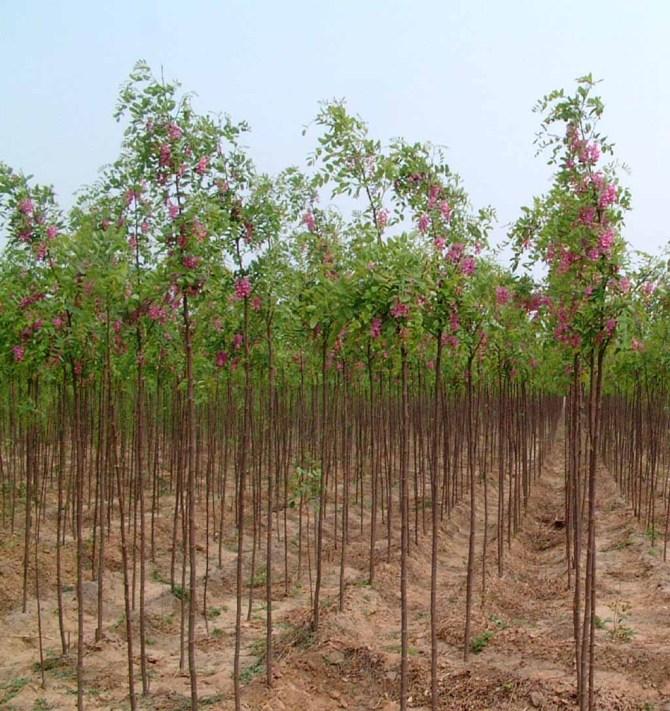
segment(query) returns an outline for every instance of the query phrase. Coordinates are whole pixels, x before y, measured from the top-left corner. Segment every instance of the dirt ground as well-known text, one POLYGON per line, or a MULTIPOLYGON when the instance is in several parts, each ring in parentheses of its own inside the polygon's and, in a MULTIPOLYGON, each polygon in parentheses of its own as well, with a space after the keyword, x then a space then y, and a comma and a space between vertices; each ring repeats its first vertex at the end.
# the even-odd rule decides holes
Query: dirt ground
MULTIPOLYGON (((442 530, 439 557, 439 664, 441 709, 476 710, 574 709, 574 677, 572 653, 572 592, 567 589, 564 552, 562 443, 560 436, 539 480, 535 483, 521 530, 505 553, 504 577, 497 578, 495 559, 495 490, 489 497, 489 564, 484 597, 479 571, 472 632, 482 649, 465 663, 462 658, 468 508, 460 504, 442 530)), ((282 542, 277 541, 273 612, 276 655, 274 685, 266 688, 262 661, 265 626, 264 583, 259 576, 250 620, 244 619, 243 658, 243 708, 257 711, 397 710, 400 639, 398 545, 387 562, 385 540, 378 543, 375 585, 366 584, 369 540, 365 511, 361 535, 357 509, 352 511, 352 538, 348 549, 344 607, 338 612, 339 552, 329 542, 324 574, 322 627, 317 639, 309 631, 310 584, 306 557, 301 580, 297 580, 297 525, 292 511, 289 523, 289 595, 285 594, 282 542)), ((670 567, 637 524, 607 470, 599 470, 597 561, 598 570, 597 709, 610 710, 670 710, 670 567)), ((43 529, 40 556, 46 687, 40 685, 35 599, 31 596, 26 614, 21 612, 22 538, 7 534, 0 543, 0 631, 0 709, 68 709, 76 707, 75 656, 60 657, 55 591, 54 537, 46 522, 43 529)), ((147 564, 147 648, 151 695, 138 698, 141 709, 189 709, 188 674, 180 665, 180 600, 170 589, 170 519, 167 505, 158 521, 156 561, 147 564)), ((127 709, 127 664, 120 555, 116 530, 107 545, 105 588, 105 627, 102 639, 94 643, 97 585, 89 578, 84 587, 86 603, 86 707, 92 709, 127 709)), ((218 568, 216 546, 211 549, 207 620, 200 615, 196 637, 201 708, 232 709, 231 679, 235 608, 234 580, 235 540, 224 540, 222 568, 218 568)), ((410 708, 429 708, 430 666, 429 594, 430 542, 426 535, 411 550, 408 588, 410 611, 410 708)), ((75 589, 65 586, 66 624, 74 646, 76 634, 75 589)), ((73 543, 69 539, 64 550, 64 580, 74 582, 73 543)), ((482 531, 482 496, 478 496, 478 532, 482 531)), ((199 574, 204 573, 205 551, 200 549, 199 574)))

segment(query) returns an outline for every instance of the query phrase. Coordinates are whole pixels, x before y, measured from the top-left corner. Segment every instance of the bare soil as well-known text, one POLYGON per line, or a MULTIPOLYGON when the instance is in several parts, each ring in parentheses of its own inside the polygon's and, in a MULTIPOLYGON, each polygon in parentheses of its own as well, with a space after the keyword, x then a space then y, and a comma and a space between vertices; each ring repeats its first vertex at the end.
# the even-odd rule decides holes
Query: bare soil
MULTIPOLYGON (((491 711, 572 709, 575 701, 572 631, 572 593, 566 585, 562 442, 559 438, 529 501, 522 528, 505 552, 505 575, 497 578, 495 557, 495 487, 489 483, 489 563, 484 596, 480 560, 472 632, 482 649, 464 663, 462 645, 468 529, 468 506, 460 504, 442 528, 439 556, 439 649, 440 699, 441 709, 491 711)), ((368 511, 364 509, 361 535, 358 508, 352 505, 344 606, 338 611, 339 557, 330 530, 327 536, 322 625, 317 639, 310 632, 310 583, 305 549, 302 577, 297 579, 297 522, 294 510, 289 511, 289 581, 285 585, 283 561, 283 512, 278 512, 274 573, 275 673, 273 688, 266 688, 262 658, 265 632, 264 582, 258 575, 251 617, 243 623, 244 708, 257 711, 397 710, 400 645, 398 544, 394 543, 388 561, 385 539, 378 543, 375 585, 368 585, 368 511)), ((598 575, 597 708, 609 711, 670 709, 670 565, 662 562, 662 549, 651 547, 607 471, 599 470, 597 560, 598 575)), ((42 523, 40 558, 46 685, 41 688, 35 598, 31 597, 26 614, 21 612, 22 536, 7 534, 0 542, 0 632, 0 709, 67 709, 76 708, 75 655, 60 656, 55 587, 55 546, 52 520, 42 523)), ((186 664, 180 669, 180 607, 182 603, 169 586, 171 523, 167 499, 158 522, 156 560, 147 563, 146 611, 150 696, 138 698, 140 709, 173 710, 190 708, 186 664)), ((105 628, 101 642, 95 642, 97 584, 89 579, 85 584, 86 661, 86 707, 90 709, 128 709, 123 589, 117 526, 106 545, 105 628)), ((198 617, 197 646, 201 708, 232 709, 232 666, 235 608, 234 580, 235 540, 224 540, 222 568, 218 566, 216 545, 209 550, 208 619, 198 617)), ((410 708, 429 709, 430 635, 429 618, 430 540, 420 528, 419 543, 412 545, 409 566, 410 644, 410 708)), ((76 634, 75 588, 65 586, 66 625, 74 645, 76 634)), ((64 582, 74 582, 74 544, 69 537, 63 551, 64 582)), ((478 496, 478 551, 482 547, 483 497, 478 496)), ((202 596, 205 552, 201 546, 198 572, 202 596)), ((264 554, 259 551, 257 572, 262 571, 264 554)), ((135 668, 139 693, 139 657, 135 668)), ((247 535, 248 561, 252 536, 247 535)))

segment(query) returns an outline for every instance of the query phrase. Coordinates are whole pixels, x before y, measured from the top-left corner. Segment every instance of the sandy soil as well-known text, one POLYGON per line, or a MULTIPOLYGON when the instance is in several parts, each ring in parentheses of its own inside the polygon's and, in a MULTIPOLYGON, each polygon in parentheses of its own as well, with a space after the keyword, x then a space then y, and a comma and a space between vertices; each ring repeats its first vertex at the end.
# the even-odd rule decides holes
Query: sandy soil
MULTIPOLYGON (((498 579, 495 568, 495 491, 490 483, 489 572, 484 599, 479 572, 472 636, 490 633, 480 653, 462 662, 468 508, 460 504, 442 530, 439 579, 440 697, 443 710, 574 709, 574 677, 572 655, 572 594, 567 588, 564 556, 562 443, 560 437, 540 479, 535 483, 522 528, 506 552, 504 576, 498 579)), ((265 627, 264 587, 260 579, 251 616, 243 625, 244 708, 261 711, 397 709, 400 638, 398 545, 387 562, 385 540, 378 543, 376 583, 367 586, 368 526, 360 536, 356 508, 346 570, 344 610, 338 612, 339 552, 329 543, 324 579, 322 628, 316 640, 309 632, 310 587, 306 559, 301 582, 297 580, 296 521, 289 520, 289 595, 284 594, 283 544, 277 541, 274 605, 276 661, 273 688, 266 688, 261 660, 265 627)), ((597 708, 605 710, 670 710, 670 569, 636 523, 607 471, 600 469, 598 503, 598 557, 597 708)), ((46 522, 40 552, 46 686, 40 686, 35 601, 32 597, 25 615, 20 609, 22 538, 8 535, 0 542, 1 576, 0 709, 68 709, 76 707, 74 657, 60 657, 54 586, 55 566, 53 535, 46 522)), ((180 600, 169 590, 170 520, 168 515, 159 519, 157 560, 147 564, 147 644, 151 696, 140 699, 140 709, 188 709, 188 674, 180 668, 180 600)), ((97 584, 86 581, 86 707, 92 709, 127 709, 127 673, 120 556, 116 530, 107 544, 105 590, 105 630, 100 642, 94 642, 97 584)), ((209 617, 198 622, 197 651, 201 708, 232 709, 232 656, 235 608, 234 585, 235 541, 225 540, 223 566, 218 569, 216 549, 210 550, 209 617)), ((430 667, 429 595, 430 543, 427 535, 412 547, 409 567, 411 708, 427 709, 429 705, 430 667)), ((75 590, 65 587, 66 623, 74 645, 76 625, 75 590)), ((64 551, 64 581, 73 582, 73 543, 69 540, 64 551)), ((205 552, 200 551, 199 573, 204 572, 205 552)), ((479 495, 478 532, 484 516, 479 495)))

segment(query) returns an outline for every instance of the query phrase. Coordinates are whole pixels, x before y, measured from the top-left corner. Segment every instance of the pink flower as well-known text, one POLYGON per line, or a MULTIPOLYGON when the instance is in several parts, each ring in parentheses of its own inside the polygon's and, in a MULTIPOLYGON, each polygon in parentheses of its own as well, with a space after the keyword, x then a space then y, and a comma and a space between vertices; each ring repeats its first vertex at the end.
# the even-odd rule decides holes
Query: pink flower
POLYGON ((444 237, 437 237, 434 241, 434 245, 437 250, 441 252, 442 251, 443 251, 446 245, 446 241, 444 237))
POLYGON ((193 230, 197 240, 202 243, 206 238, 208 233, 205 225, 197 219, 194 219, 193 224, 193 230))
POLYGON ((598 161, 600 157, 600 146, 596 143, 587 144, 589 143, 583 145, 579 153, 579 160, 583 163, 591 165, 595 165, 598 161))
POLYGON ((443 218, 448 221, 451 219, 452 210, 447 200, 443 200, 440 204, 440 211, 443 218))
POLYGON ((604 209, 613 204, 617 201, 618 196, 616 187, 612 184, 607 184, 601 192, 599 198, 599 207, 604 209))
POLYGON ((589 227, 593 225, 597 216, 596 209, 592 206, 581 208, 579 216, 579 222, 584 225, 589 227))
POLYGON ((510 291, 506 287, 502 286, 496 288, 496 301, 498 305, 503 305, 507 304, 510 300, 511 296, 510 291))
POLYGON ((216 354, 215 362, 217 367, 222 368, 227 364, 229 357, 227 352, 221 351, 216 354))
POLYGON ((209 161, 207 155, 200 158, 195 169, 199 175, 203 175, 207 171, 208 167, 208 163, 209 161))
POLYGON ((155 321, 159 321, 164 317, 164 312, 162 308, 155 304, 150 304, 148 311, 148 315, 151 320, 155 321))
POLYGON ((215 331, 217 332, 221 332, 223 328, 223 323, 221 319, 222 318, 216 317, 213 322, 213 326, 215 331))
POLYGON ((233 338, 233 344, 235 349, 238 350, 241 348, 244 342, 244 338, 243 334, 239 333, 236 333, 233 338))
POLYGON ((168 126, 168 135, 171 140, 179 140, 183 133, 181 128, 175 123, 171 122, 168 126))
POLYGON ((374 340, 380 337, 382 329, 382 320, 379 318, 374 318, 371 323, 370 330, 370 335, 374 340))
POLYGON ((644 295, 648 297, 652 295, 656 289, 656 285, 654 283, 650 282, 645 282, 642 286, 642 290, 644 294, 644 295))
POLYGON ((18 204, 18 208, 21 213, 25 215, 31 215, 34 210, 34 204, 30 198, 26 198, 21 200, 18 204))
POLYGON ((25 354, 25 349, 19 345, 15 345, 12 350, 14 358, 16 362, 20 362, 24 360, 25 354))
POLYGON ((179 214, 179 209, 178 205, 169 200, 168 203, 168 211, 170 219, 174 219, 173 220, 177 218, 179 214))
POLYGON ((450 247, 446 256, 448 261, 454 264, 460 261, 464 253, 465 245, 461 243, 453 243, 450 247))
POLYGON ((437 185, 431 185, 429 189, 429 193, 428 208, 431 209, 435 208, 438 199, 442 191, 441 186, 437 185))
POLYGON ((64 324, 64 319, 60 316, 56 316, 52 321, 53 326, 57 329, 60 329, 64 324))
POLYGON ((250 281, 247 277, 243 277, 238 279, 235 283, 235 297, 239 300, 243 300, 249 297, 252 291, 252 286, 250 281))
POLYGON ((388 223, 389 217, 389 211, 383 208, 377 213, 377 223, 380 230, 384 229, 388 223))
POLYGON ((257 296, 252 300, 251 304, 251 308, 255 311, 257 312, 261 310, 262 306, 262 302, 261 297, 257 296))
POLYGON ((184 267, 188 269, 193 269, 197 268, 200 262, 200 258, 196 256, 190 255, 184 255, 182 262, 184 267))
POLYGON ((449 347, 453 349, 458 348, 460 342, 457 336, 450 334, 443 337, 443 343, 449 347))
POLYGON ((159 150, 159 165, 164 166, 168 166, 171 161, 172 154, 170 146, 167 144, 161 144, 159 150))
POLYGON ((421 233, 424 234, 430 229, 431 220, 428 214, 424 213, 419 217, 418 224, 418 228, 421 233))
POLYGON ((314 215, 310 210, 303 215, 303 222, 307 228, 310 232, 314 232, 316 229, 316 221, 314 215))
POLYGON ((612 336, 616 329, 617 325, 617 320, 612 318, 611 318, 607 320, 605 327, 606 332, 608 336, 612 336))
POLYGON ((114 333, 118 335, 121 331, 122 327, 122 323, 121 320, 117 319, 114 323, 113 326, 114 333))
POLYGON ((390 311, 391 316, 397 319, 404 318, 408 316, 410 311, 408 305, 401 302, 397 301, 393 306, 390 311))
POLYGON ((631 280, 627 277, 622 277, 618 283, 618 287, 622 294, 626 294, 630 292, 631 286, 631 280))
POLYGON ((46 231, 47 237, 50 241, 56 238, 58 233, 58 228, 54 225, 49 225, 46 231))
POLYGON ((473 275, 475 271, 476 267, 476 263, 474 257, 470 256, 466 256, 463 260, 461 264, 461 271, 464 275, 469 276, 473 275))
POLYGON ((599 242, 600 247, 604 253, 608 254, 614 245, 615 237, 613 230, 610 228, 601 234, 599 242))
POLYGON ((642 342, 635 338, 633 338, 631 343, 631 347, 633 351, 640 352, 644 349, 644 346, 642 342))

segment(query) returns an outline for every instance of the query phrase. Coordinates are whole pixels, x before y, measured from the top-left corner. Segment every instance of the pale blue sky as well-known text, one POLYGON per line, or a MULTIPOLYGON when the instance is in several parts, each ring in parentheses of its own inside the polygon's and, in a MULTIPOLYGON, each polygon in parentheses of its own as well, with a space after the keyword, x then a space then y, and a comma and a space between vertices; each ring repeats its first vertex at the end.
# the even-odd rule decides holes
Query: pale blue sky
POLYGON ((531 109, 538 97, 556 87, 572 88, 574 78, 589 71, 606 81, 600 87, 608 108, 603 128, 616 143, 617 155, 630 166, 634 208, 625 234, 635 248, 656 252, 670 237, 665 217, 670 159, 670 41, 670 3, 660 0, 553 0, 489 0, 343 0, 327 2, 316 0, 192 0, 184 3, 171 0, 60 0, 0 0, 0 159, 55 186, 63 203, 69 204, 73 191, 95 178, 98 167, 116 156, 121 131, 111 118, 118 89, 139 57, 198 94, 197 107, 249 120, 253 132, 246 142, 259 169, 271 172, 302 161, 313 146, 314 133, 302 137, 300 129, 314 117, 321 99, 347 98, 350 108, 367 119, 372 133, 383 139, 399 136, 447 145, 450 166, 462 175, 475 205, 490 204, 497 209, 502 235, 505 224, 517 218, 520 206, 546 188, 548 173, 542 159, 535 158, 532 142, 539 121, 531 109))

